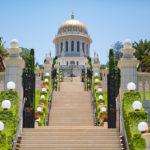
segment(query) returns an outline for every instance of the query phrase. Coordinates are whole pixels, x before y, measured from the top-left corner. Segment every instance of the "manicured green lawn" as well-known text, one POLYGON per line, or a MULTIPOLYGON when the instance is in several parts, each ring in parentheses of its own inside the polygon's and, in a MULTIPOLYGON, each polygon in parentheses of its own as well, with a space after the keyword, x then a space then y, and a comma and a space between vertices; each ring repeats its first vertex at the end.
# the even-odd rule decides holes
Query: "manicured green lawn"
POLYGON ((36 91, 35 94, 35 110, 37 110, 37 106, 40 100, 40 95, 41 91, 36 91))
MULTIPOLYGON (((150 100, 149 92, 150 93, 149 91, 148 91, 146 91, 146 100, 150 100)), ((140 94, 143 101, 143 91, 139 91, 140 94)))

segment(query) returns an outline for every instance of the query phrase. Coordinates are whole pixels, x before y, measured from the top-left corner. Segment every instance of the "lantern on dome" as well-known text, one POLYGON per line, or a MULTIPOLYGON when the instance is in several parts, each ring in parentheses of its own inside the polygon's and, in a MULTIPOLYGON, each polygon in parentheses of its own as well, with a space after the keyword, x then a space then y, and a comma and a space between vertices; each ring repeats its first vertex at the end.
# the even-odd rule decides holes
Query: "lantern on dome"
POLYGON ((43 111, 42 107, 37 107, 37 112, 42 112, 43 111))
POLYGON ((10 90, 15 90, 16 86, 16 84, 12 81, 11 81, 7 83, 7 89, 10 90))
POLYGON ((102 88, 98 88, 96 92, 102 92, 102 88))
POLYGON ((142 103, 139 101, 134 101, 132 105, 133 109, 136 111, 137 111, 141 110, 142 106, 142 103))
POLYGON ((135 91, 136 89, 136 84, 132 82, 129 82, 127 85, 128 92, 129 91, 135 91))
POLYGON ((145 122, 140 122, 138 125, 138 130, 143 133, 144 132, 147 130, 148 130, 148 124, 145 122))
POLYGON ((99 81, 99 79, 95 79, 95 82, 98 83, 99 81))
POLYGON ((45 95, 41 95, 41 99, 45 99, 45 95))
POLYGON ((47 92, 47 89, 46 88, 42 88, 42 92, 47 92))
POLYGON ((101 95, 99 95, 99 99, 102 100, 103 98, 103 96, 101 95))
POLYGON ((45 76, 47 76, 47 77, 51 75, 48 73, 46 73, 45 76))
POLYGON ((101 107, 100 112, 106 112, 106 107, 101 107))
POLYGON ((98 76, 98 73, 95 73, 94 75, 95 77, 98 76))
POLYGON ((43 80, 47 83, 48 83, 48 79, 43 80))
POLYGON ((3 101, 2 102, 2 107, 5 111, 6 110, 10 109, 11 105, 11 104, 10 100, 5 100, 3 101))

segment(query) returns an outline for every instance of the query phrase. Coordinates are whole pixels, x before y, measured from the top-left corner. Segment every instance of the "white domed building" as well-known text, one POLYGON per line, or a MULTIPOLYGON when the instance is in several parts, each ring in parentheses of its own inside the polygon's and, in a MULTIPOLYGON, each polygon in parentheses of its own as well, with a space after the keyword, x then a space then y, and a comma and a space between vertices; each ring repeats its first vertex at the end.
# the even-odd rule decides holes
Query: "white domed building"
POLYGON ((53 41, 53 42, 55 45, 55 55, 58 57, 57 62, 58 66, 59 64, 59 68, 63 70, 65 76, 70 76, 72 75, 77 76, 81 76, 82 69, 84 69, 84 66, 88 64, 88 62, 87 57, 90 56, 90 45, 92 42, 92 41, 84 24, 74 18, 74 14, 72 14, 71 19, 65 22, 59 27, 58 32, 56 36, 53 41))

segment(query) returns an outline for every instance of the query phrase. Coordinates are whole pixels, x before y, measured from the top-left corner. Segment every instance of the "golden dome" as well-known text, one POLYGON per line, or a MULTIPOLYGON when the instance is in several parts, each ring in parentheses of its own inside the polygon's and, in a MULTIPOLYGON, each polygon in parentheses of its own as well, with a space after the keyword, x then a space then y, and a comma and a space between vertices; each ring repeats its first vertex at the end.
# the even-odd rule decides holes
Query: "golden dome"
POLYGON ((84 25, 84 24, 79 21, 75 19, 74 20, 74 15, 73 13, 70 20, 68 20, 62 24, 61 25, 58 30, 58 34, 64 34, 68 32, 74 32, 77 33, 75 32, 86 34, 88 34, 88 32, 85 26, 84 25))

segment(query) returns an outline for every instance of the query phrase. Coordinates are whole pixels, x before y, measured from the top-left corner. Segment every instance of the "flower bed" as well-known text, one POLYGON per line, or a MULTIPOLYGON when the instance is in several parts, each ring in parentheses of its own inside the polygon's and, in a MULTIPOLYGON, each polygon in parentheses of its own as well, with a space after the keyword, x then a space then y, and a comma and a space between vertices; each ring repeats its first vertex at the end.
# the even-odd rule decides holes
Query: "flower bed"
POLYGON ((94 76, 93 79, 93 83, 92 81, 93 85, 93 93, 95 100, 96 107, 95 105, 97 112, 98 123, 100 126, 104 126, 104 122, 108 121, 107 120, 107 93, 102 91, 102 86, 101 81, 99 76, 94 76))
POLYGON ((13 142, 16 134, 16 130, 18 125, 19 113, 19 100, 18 93, 16 91, 12 91, 10 90, 8 91, 1 91, 0 94, 0 106, 1 106, 2 105, 2 101, 7 99, 11 101, 11 106, 9 110, 4 110, 0 107, 0 120, 1 121, 4 123, 4 129, 0 134, 0 150, 12 150, 13 142))
MULTIPOLYGON (((123 103, 122 107, 123 111, 123 115, 125 122, 125 126, 127 134, 129 144, 130 150, 144 150, 146 145, 145 142, 145 140, 141 138, 141 133, 138 129, 138 126, 139 122, 145 121, 143 122, 148 122, 147 119, 147 112, 142 108, 141 110, 137 111, 134 110, 132 106, 133 102, 137 100, 141 102, 142 102, 141 97, 139 92, 131 91, 129 92, 125 92, 123 96, 123 103)), ((145 132, 147 132, 146 130, 145 132)))
POLYGON ((37 124, 40 126, 42 126, 46 125, 46 117, 48 109, 48 102, 51 92, 51 77, 49 76, 44 76, 43 79, 43 83, 41 84, 42 90, 43 91, 36 91, 35 100, 35 121, 39 123, 37 124))

